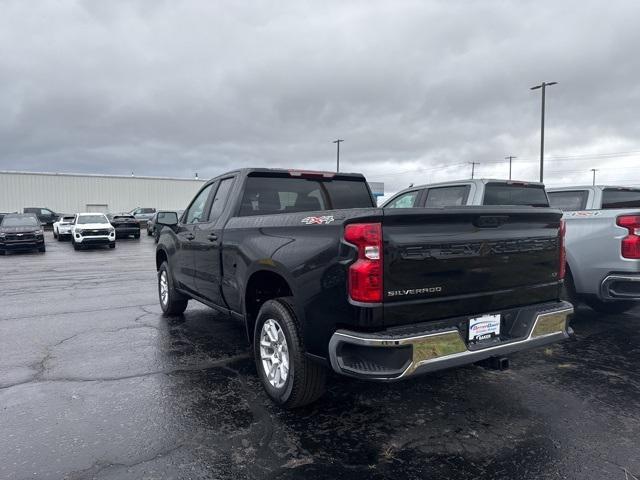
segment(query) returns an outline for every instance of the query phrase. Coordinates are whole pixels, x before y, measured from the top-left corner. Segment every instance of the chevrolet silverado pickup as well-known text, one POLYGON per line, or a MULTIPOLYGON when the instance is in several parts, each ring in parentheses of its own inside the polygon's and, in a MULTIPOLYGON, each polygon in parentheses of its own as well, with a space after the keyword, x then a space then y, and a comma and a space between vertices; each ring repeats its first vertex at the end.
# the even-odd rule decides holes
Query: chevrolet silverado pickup
POLYGON ((616 186, 573 186, 548 189, 548 196, 553 207, 563 210, 566 223, 567 267, 566 289, 568 298, 574 303, 582 301, 598 312, 609 313, 621 313, 640 305, 640 189, 616 186))
POLYGON ((179 220, 174 212, 163 212, 156 222, 163 226, 156 252, 159 301, 165 315, 181 315, 192 298, 242 322, 253 350, 258 374, 267 394, 286 409, 310 403, 322 394, 328 367, 343 375, 384 382, 498 357, 565 339, 570 335, 569 318, 573 311, 572 304, 559 300, 565 268, 561 211, 545 208, 497 206, 388 209, 377 208, 363 175, 245 168, 209 180, 197 194, 179 220))

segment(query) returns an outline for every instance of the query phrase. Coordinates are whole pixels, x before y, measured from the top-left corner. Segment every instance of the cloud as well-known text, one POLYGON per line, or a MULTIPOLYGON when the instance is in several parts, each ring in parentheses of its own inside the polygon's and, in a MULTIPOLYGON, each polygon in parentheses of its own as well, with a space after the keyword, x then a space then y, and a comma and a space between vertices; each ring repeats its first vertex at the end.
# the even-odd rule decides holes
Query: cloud
POLYGON ((504 177, 509 170, 504 155, 516 155, 513 174, 522 179, 536 179, 539 138, 540 93, 528 89, 543 80, 560 82, 548 90, 546 143, 548 184, 589 182, 592 168, 599 168, 599 178, 610 183, 640 183, 640 83, 640 60, 635 51, 640 41, 640 4, 633 2, 447 2, 443 1, 281 2, 139 1, 135 2, 45 1, 36 4, 3 0, 0 28, 0 169, 153 175, 212 176, 239 165, 332 169, 335 164, 335 138, 342 137, 342 169, 363 172, 373 180, 385 181, 390 192, 410 184, 469 177, 471 161, 481 162, 476 171, 482 177, 504 177))

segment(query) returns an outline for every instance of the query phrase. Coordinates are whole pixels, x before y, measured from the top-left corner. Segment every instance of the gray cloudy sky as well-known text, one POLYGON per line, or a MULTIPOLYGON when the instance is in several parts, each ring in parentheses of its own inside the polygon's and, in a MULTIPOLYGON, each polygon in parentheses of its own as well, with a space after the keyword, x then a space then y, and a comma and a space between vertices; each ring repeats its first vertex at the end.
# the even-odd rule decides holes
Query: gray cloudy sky
POLYGON ((503 156, 515 154, 514 178, 537 179, 540 95, 528 88, 542 81, 559 81, 547 94, 547 184, 585 183, 591 180, 590 168, 599 168, 598 181, 640 185, 640 3, 636 1, 353 1, 279 2, 46 0, 34 2, 0 0, 0 169, 149 175, 209 177, 238 166, 332 169, 335 165, 335 137, 343 138, 342 169, 363 172, 371 180, 385 181, 390 192, 414 183, 470 177, 469 161, 478 161, 478 176, 503 177, 509 173, 503 156))

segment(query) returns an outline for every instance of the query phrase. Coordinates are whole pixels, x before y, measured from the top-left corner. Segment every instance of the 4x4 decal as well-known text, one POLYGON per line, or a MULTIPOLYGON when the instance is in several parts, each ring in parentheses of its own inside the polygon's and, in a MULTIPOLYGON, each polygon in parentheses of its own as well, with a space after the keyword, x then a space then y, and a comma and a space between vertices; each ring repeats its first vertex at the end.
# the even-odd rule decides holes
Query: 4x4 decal
POLYGON ((326 224, 332 223, 335 219, 332 215, 328 216, 314 216, 306 217, 301 220, 301 222, 308 225, 312 225, 317 224, 317 225, 326 224))

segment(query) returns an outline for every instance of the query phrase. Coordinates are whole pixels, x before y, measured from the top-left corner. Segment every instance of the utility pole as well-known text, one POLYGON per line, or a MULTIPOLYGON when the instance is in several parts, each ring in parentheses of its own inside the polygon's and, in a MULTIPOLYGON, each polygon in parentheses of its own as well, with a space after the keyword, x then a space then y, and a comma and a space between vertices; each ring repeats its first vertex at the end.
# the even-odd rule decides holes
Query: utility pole
POLYGON ((543 183, 544 171, 544 139, 545 117, 545 99, 546 87, 549 86, 555 85, 559 82, 542 82, 541 84, 530 88, 532 90, 541 89, 541 135, 540 158, 540 182, 543 183))
POLYGON ((333 141, 337 146, 336 168, 336 172, 339 172, 340 164, 340 143, 345 141, 342 139, 337 139, 333 141))
POLYGON ((512 178, 512 160, 518 157, 514 156, 511 156, 511 155, 504 158, 509 160, 509 180, 513 179, 512 178))
POLYGON ((591 170, 593 173, 593 186, 595 186, 596 182, 596 172, 599 170, 597 169, 591 169, 591 170))
POLYGON ((472 180, 474 177, 475 169, 475 165, 479 165, 481 163, 479 162, 467 162, 472 165, 472 169, 471 178, 472 180))

